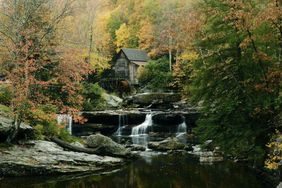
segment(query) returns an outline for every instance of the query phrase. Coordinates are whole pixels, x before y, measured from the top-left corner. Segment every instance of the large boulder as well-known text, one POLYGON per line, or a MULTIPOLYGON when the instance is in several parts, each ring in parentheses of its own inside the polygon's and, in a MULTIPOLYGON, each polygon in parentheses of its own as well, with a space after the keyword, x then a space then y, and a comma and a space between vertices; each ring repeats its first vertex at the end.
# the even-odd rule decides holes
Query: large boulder
POLYGON ((21 145, 14 145, 10 147, 0 147, 1 158, 0 163, 0 177, 4 176, 33 176, 60 175, 74 173, 87 173, 100 172, 103 170, 104 172, 109 171, 118 167, 122 164, 124 164, 124 160, 117 158, 110 157, 106 156, 105 157, 99 156, 93 154, 89 154, 64 150, 63 148, 52 142, 44 141, 30 141, 21 145))
POLYGON ((158 151, 162 151, 177 150, 184 150, 185 148, 185 144, 184 144, 180 142, 175 138, 169 138, 160 142, 151 142, 148 144, 148 148, 158 151))
MULTIPOLYGON (((212 152, 211 150, 209 151, 205 149, 203 151, 202 146, 198 145, 194 146, 193 147, 193 151, 190 153, 199 157, 199 161, 202 163, 209 163, 220 162, 224 160, 224 158, 221 152, 220 152, 218 147, 216 147, 212 152)), ((211 144, 212 142, 212 140, 209 140, 204 143, 206 144, 211 144)))
POLYGON ((99 148, 107 153, 110 153, 114 155, 121 156, 126 156, 130 155, 130 152, 123 146, 115 142, 110 138, 100 134, 94 134, 96 135, 91 135, 88 137, 87 138, 86 143, 87 147, 92 148, 99 148))
POLYGON ((109 105, 111 107, 118 107, 122 104, 123 100, 120 98, 116 96, 105 93, 104 94, 103 92, 102 97, 106 102, 108 106, 109 105))
MULTIPOLYGON (((6 141, 7 138, 13 129, 13 120, 10 118, 4 116, 0 116, 0 142, 2 142, 6 141)), ((21 123, 18 134, 16 139, 20 140, 21 139, 33 138, 34 134, 33 128, 30 126, 24 123, 21 123)))
POLYGON ((181 96, 179 94, 171 93, 141 93, 143 94, 138 94, 132 97, 132 100, 131 100, 133 104, 137 104, 142 107, 146 107, 150 105, 151 108, 156 108, 169 107, 173 107, 173 103, 181 100, 181 96))
POLYGON ((168 113, 161 113, 157 114, 153 116, 153 120, 155 124, 163 125, 167 125, 169 126, 174 125, 178 125, 184 122, 185 118, 180 114, 168 113))

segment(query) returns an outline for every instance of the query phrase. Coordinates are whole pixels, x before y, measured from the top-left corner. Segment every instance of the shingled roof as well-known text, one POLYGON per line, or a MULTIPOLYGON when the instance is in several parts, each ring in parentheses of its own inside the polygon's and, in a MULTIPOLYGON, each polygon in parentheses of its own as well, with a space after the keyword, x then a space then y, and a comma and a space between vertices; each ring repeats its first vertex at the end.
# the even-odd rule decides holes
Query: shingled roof
POLYGON ((121 51, 123 51, 127 58, 131 61, 138 61, 145 62, 149 61, 150 58, 148 56, 146 51, 144 50, 136 49, 122 48, 121 51))

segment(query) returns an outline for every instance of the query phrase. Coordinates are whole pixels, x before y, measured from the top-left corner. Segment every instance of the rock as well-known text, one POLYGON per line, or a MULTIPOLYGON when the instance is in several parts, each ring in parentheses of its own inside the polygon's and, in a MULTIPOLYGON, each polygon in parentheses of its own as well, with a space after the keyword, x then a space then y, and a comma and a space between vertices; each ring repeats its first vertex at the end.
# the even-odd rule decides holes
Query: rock
POLYGON ((202 148, 209 151, 213 151, 214 150, 213 141, 211 140, 207 140, 207 142, 206 140, 202 146, 202 148))
POLYGON ((160 114, 157 114, 153 116, 153 120, 155 124, 166 125, 178 125, 184 122, 184 117, 182 115, 178 114, 162 113, 158 113, 160 114))
POLYGON ((130 145, 129 147, 131 150, 132 151, 145 151, 146 149, 146 147, 139 145, 138 145, 132 144, 134 145, 130 145))
POLYGON ((168 104, 171 107, 173 107, 172 103, 176 102, 181 100, 181 96, 179 94, 171 93, 141 93, 143 94, 138 94, 132 97, 132 103, 140 105, 142 107, 146 107, 153 104, 155 106, 159 106, 159 107, 163 106, 167 107, 168 104))
POLYGON ((186 151, 193 151, 193 149, 192 145, 186 145, 184 149, 186 151))
POLYGON ((106 152, 111 153, 115 155, 124 156, 130 155, 130 152, 123 146, 115 142, 110 138, 100 134, 95 134, 97 135, 89 135, 91 136, 87 137, 86 144, 89 148, 100 148, 104 150, 106 152))
POLYGON ((12 147, 8 148, 0 148, 1 157, 0 164, 0 176, 32 176, 64 174, 74 173, 97 172, 103 170, 110 170, 117 167, 119 165, 124 163, 123 159, 118 158, 108 157, 104 157, 83 153, 67 151, 64 151, 63 148, 52 142, 42 141, 31 141, 23 145, 16 145, 12 147))
MULTIPOLYGON (((88 112, 81 112, 80 115, 84 117, 88 121, 83 124, 73 123, 72 129, 73 135, 78 136, 88 136, 97 132, 101 133, 108 136, 114 134, 118 129, 120 123, 121 121, 121 126, 127 125, 123 129, 123 135, 130 135, 132 127, 139 125, 144 122, 147 114, 152 113, 150 110, 142 109, 130 109, 126 110, 107 110, 88 112)), ((187 131, 189 132, 191 127, 195 126, 199 113, 193 111, 154 111, 154 132, 165 133, 171 132, 175 133, 177 130, 177 125, 183 122, 183 119, 185 119, 187 126, 187 131)))
POLYGON ((175 138, 169 138, 160 142, 152 142, 148 143, 148 148, 159 151, 177 150, 183 150, 185 147, 185 145, 181 143, 175 138))
POLYGON ((120 98, 116 96, 107 94, 108 93, 104 93, 103 92, 102 97, 110 107, 118 107, 122 104, 123 100, 120 98))
POLYGON ((72 143, 71 144, 71 145, 83 148, 85 147, 83 144, 77 141, 72 143))
POLYGON ((224 160, 224 158, 216 153, 212 152, 202 152, 200 155, 200 159, 198 160, 202 163, 207 163, 220 162, 224 160))
MULTIPOLYGON (((224 159, 220 152, 218 147, 216 147, 214 151, 204 151, 202 150, 200 145, 195 145, 197 146, 191 146, 193 147, 193 151, 191 152, 190 153, 194 155, 199 156, 199 161, 202 163, 210 163, 223 161, 224 159)), ((213 143, 210 141, 206 142, 209 143, 213 143)))
MULTIPOLYGON (((7 117, 1 116, 0 117, 0 142, 2 142, 6 141, 7 138, 11 132, 13 128, 13 120, 7 117)), ((20 140, 21 139, 33 138, 34 136, 34 132, 32 127, 24 123, 21 123, 18 134, 16 138, 16 139, 20 140)))
POLYGON ((282 183, 281 181, 277 187, 278 188, 282 188, 282 183))

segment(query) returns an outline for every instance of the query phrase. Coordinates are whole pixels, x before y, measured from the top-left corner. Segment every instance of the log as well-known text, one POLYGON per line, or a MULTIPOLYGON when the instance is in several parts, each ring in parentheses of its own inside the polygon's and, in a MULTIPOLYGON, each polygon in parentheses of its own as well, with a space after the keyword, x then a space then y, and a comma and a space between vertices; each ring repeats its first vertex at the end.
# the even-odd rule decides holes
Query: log
POLYGON ((76 152, 80 152, 89 154, 93 154, 103 156, 107 156, 123 158, 128 158, 131 156, 123 156, 111 153, 110 153, 106 151, 101 147, 95 148, 96 149, 88 148, 84 148, 72 145, 56 137, 52 137, 51 140, 52 141, 60 146, 65 149, 76 152))

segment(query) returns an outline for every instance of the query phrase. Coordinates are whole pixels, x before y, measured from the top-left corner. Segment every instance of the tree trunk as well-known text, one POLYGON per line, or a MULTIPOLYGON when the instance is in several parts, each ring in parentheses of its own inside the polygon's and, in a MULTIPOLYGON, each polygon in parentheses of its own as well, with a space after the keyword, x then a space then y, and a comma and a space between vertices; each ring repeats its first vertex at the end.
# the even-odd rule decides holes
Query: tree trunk
POLYGON ((128 158, 132 157, 131 155, 125 156, 123 156, 111 153, 106 151, 101 147, 95 148, 97 149, 84 148, 72 145, 56 137, 52 137, 51 140, 52 141, 54 142, 65 149, 76 152, 81 152, 89 154, 93 154, 103 156, 107 156, 123 158, 128 158))
POLYGON ((18 118, 15 118, 15 120, 13 124, 13 128, 12 128, 11 132, 6 140, 7 143, 12 143, 15 139, 17 136, 18 135, 21 122, 22 121, 16 120, 18 118))
POLYGON ((91 63, 91 55, 93 46, 92 41, 93 43, 93 26, 91 23, 89 34, 89 44, 88 59, 88 63, 91 63))
POLYGON ((169 66, 171 72, 172 70, 172 39, 170 36, 169 41, 169 66))

